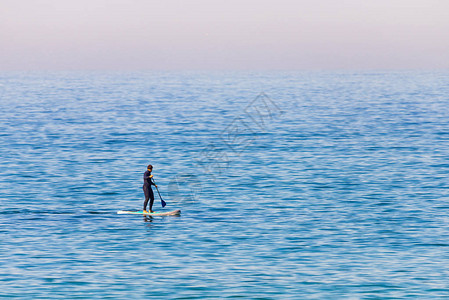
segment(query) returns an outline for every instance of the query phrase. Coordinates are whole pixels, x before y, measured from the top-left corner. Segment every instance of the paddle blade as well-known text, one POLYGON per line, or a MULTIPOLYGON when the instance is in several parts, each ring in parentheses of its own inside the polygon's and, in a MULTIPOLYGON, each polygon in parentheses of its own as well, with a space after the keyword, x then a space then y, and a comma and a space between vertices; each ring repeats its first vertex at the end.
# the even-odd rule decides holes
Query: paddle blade
POLYGON ((165 201, 161 199, 161 204, 163 209, 166 205, 166 202, 165 201))

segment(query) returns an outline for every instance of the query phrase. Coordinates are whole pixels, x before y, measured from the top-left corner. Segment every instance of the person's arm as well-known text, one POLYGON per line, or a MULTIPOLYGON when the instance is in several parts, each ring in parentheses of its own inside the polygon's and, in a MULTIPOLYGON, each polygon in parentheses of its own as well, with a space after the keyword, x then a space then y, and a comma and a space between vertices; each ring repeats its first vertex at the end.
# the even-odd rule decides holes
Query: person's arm
MULTIPOLYGON (((151 176, 149 172, 145 172, 143 177, 145 182, 146 180, 147 182, 147 180, 152 178, 153 176, 152 174, 151 176)), ((151 180, 150 181, 151 183, 151 180)))
POLYGON ((151 176, 149 172, 145 172, 144 175, 144 180, 147 181, 149 179, 150 184, 155 185, 151 179, 153 176, 152 174, 151 176))

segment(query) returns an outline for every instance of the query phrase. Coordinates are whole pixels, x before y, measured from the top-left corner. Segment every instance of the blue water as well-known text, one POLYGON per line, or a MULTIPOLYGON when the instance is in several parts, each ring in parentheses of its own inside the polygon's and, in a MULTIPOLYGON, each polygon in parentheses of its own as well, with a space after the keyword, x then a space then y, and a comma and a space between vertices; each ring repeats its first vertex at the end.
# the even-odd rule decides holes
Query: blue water
MULTIPOLYGON (((166 72, 118 73, 50 72, 46 73, 0 73, 0 296, 32 299, 69 298, 213 299, 222 298, 264 299, 348 299, 449 298, 449 72, 166 72), (142 175, 149 163, 154 165, 153 174, 169 210, 182 209, 181 217, 149 217, 115 214, 119 210, 142 210, 142 175)), ((162 211, 156 192, 155 210, 162 211)))

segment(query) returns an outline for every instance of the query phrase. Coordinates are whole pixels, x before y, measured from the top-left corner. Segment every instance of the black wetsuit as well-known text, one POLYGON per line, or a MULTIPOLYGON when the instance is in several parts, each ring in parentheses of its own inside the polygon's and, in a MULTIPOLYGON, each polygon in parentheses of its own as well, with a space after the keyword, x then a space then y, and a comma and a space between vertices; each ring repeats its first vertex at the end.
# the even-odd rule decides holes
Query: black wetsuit
POLYGON ((146 210, 147 204, 148 204, 148 200, 150 200, 149 210, 152 211, 152 208, 154 200, 154 196, 153 191, 151 187, 151 185, 155 185, 150 178, 151 172, 147 170, 144 174, 143 176, 144 182, 143 189, 145 196, 145 200, 143 209, 146 210))

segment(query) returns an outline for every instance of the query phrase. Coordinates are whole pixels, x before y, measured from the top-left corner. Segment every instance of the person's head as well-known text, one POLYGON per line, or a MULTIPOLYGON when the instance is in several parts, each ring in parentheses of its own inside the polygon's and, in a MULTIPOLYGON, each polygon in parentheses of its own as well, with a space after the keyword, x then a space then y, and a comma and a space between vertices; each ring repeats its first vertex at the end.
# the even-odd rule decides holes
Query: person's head
POLYGON ((151 172, 153 168, 153 167, 150 163, 147 167, 147 170, 151 172))

